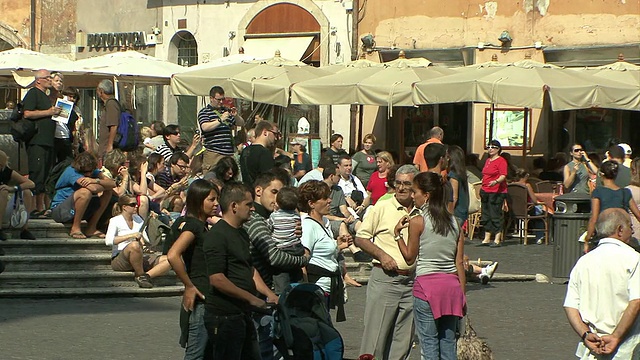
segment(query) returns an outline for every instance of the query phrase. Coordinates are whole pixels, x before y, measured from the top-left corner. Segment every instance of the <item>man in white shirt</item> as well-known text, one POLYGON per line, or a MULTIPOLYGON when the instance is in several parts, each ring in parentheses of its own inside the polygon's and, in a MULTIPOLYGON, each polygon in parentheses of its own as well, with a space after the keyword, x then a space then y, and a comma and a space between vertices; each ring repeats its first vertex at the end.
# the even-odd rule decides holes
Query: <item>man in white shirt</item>
POLYGON ((571 273, 564 306, 569 322, 582 341, 577 347, 576 356, 583 360, 604 358, 612 360, 633 359, 640 358, 640 288, 640 255, 629 246, 632 232, 629 214, 621 209, 607 209, 601 213, 596 224, 596 232, 605 236, 599 243, 598 247, 579 259, 571 273))
POLYGON ((347 203, 358 215, 362 215, 370 203, 370 198, 361 181, 352 174, 352 161, 350 156, 346 155, 341 155, 338 161, 338 170, 340 178, 338 185, 343 191, 345 195, 347 203), (357 196, 354 192, 359 192, 357 196))

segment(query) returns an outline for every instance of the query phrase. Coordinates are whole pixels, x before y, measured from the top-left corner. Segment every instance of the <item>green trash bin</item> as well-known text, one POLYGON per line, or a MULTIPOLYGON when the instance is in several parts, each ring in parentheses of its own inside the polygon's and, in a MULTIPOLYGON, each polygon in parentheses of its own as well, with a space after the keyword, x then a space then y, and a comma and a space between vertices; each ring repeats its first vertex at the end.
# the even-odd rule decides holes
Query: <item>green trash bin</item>
POLYGON ((555 212, 553 216, 553 235, 554 243, 552 269, 552 276, 558 278, 568 278, 573 267, 583 253, 583 244, 578 242, 579 238, 586 229, 590 216, 590 196, 586 194, 569 193, 555 197, 555 212))

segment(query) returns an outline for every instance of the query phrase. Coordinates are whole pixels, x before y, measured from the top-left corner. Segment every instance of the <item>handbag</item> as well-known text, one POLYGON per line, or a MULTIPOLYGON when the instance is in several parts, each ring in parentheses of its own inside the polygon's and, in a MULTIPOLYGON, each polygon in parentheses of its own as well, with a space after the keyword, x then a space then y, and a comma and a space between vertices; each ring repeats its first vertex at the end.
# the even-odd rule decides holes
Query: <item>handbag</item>
POLYGON ((464 320, 465 324, 465 329, 463 334, 457 339, 457 356, 458 360, 494 360, 494 356, 492 351, 486 342, 478 338, 477 334, 471 325, 470 320, 467 314, 464 320))
POLYGON ((29 215, 24 204, 23 196, 21 191, 17 191, 14 196, 14 200, 13 209, 11 214, 10 223, 11 227, 18 229, 24 227, 28 221, 29 215))

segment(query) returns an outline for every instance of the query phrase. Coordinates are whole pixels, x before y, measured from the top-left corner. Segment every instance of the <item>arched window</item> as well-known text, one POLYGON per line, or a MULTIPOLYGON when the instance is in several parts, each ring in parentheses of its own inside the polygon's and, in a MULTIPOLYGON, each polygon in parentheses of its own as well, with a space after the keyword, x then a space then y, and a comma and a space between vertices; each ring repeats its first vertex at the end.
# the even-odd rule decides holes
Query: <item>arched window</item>
POLYGON ((196 40, 192 34, 188 32, 182 32, 177 34, 174 36, 178 37, 177 52, 177 64, 187 67, 192 66, 198 64, 198 55, 197 44, 196 40))

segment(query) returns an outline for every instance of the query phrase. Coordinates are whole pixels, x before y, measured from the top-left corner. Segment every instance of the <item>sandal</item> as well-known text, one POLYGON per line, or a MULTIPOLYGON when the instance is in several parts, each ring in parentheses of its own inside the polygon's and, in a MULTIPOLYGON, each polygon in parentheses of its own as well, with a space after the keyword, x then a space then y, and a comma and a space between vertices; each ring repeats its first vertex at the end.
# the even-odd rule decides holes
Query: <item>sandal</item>
POLYGON ((105 234, 99 231, 97 231, 92 234, 87 236, 89 238, 98 238, 103 239, 107 236, 105 234))
POLYGON ((70 236, 74 239, 86 239, 87 237, 80 231, 76 232, 70 233, 70 236))
POLYGON ((45 217, 44 215, 46 211, 47 210, 37 211, 39 210, 34 210, 30 213, 29 217, 32 219, 47 219, 46 215, 45 217))

